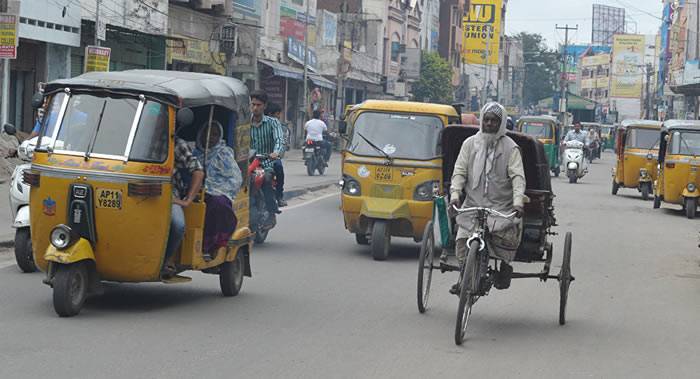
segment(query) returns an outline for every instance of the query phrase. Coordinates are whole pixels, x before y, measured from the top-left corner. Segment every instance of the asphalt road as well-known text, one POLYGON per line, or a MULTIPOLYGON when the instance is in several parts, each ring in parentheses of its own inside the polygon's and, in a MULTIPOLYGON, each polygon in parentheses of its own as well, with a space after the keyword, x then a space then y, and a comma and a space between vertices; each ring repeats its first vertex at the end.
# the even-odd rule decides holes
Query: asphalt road
MULTIPOLYGON (((553 271, 558 273, 564 231, 574 232, 572 267, 576 280, 571 287, 567 326, 558 326, 558 288, 556 282, 515 281, 508 291, 495 291, 477 303, 470 324, 470 336, 462 348, 453 343, 457 298, 447 292, 456 274, 435 275, 430 311, 422 316, 416 309, 415 296, 418 247, 411 241, 397 241, 387 262, 373 262, 367 248, 355 245, 353 237, 344 231, 336 195, 284 211, 267 244, 255 248, 252 260, 254 276, 246 279, 242 293, 233 299, 221 297, 216 276, 194 274, 191 284, 109 285, 104 296, 90 300, 78 318, 60 319, 53 313, 50 289, 41 283, 42 274, 20 274, 15 267, 0 268, 0 375, 4 378, 39 377, 183 377, 451 377, 475 375, 497 377, 696 377, 700 369, 700 275, 697 220, 687 220, 678 209, 653 210, 651 202, 643 202, 634 190, 623 190, 614 198, 610 193, 611 154, 606 152, 603 162, 594 163, 589 174, 573 186, 562 178, 554 179, 559 236, 553 237, 556 255, 553 271)), ((517 266, 521 269, 539 270, 540 266, 517 266)))

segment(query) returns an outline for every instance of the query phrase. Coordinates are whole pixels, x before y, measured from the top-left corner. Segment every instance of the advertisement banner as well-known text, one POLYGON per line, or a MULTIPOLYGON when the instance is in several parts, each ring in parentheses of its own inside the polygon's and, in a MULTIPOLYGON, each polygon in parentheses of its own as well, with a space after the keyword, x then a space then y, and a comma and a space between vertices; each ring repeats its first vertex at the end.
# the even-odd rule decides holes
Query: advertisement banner
POLYGON ((0 58, 7 59, 16 59, 17 53, 18 20, 18 16, 11 14, 0 14, 0 58))
POLYGON ((337 29, 338 19, 336 14, 323 10, 322 14, 323 16, 323 36, 322 40, 323 42, 323 46, 336 46, 337 42, 337 29))
MULTIPOLYGON (((280 0, 280 35, 283 37, 293 37, 298 40, 304 41, 304 29, 306 22, 311 26, 316 24, 316 13, 317 7, 316 0, 308 0, 309 11, 309 15, 306 14, 306 2, 303 0, 280 0)), ((309 31, 309 38, 315 38, 315 29, 313 33, 309 31)))
POLYGON ((466 63, 477 64, 484 64, 497 65, 499 62, 502 0, 471 0, 467 14, 463 20, 463 58, 466 63))
POLYGON ((176 61, 202 65, 208 65, 214 71, 221 75, 225 74, 225 67, 226 57, 224 53, 215 53, 210 51, 209 41, 198 40, 180 36, 173 36, 181 39, 180 41, 166 40, 166 63, 171 64, 176 61))
POLYGON ((610 54, 599 54, 601 55, 588 56, 582 58, 581 65, 584 67, 598 66, 605 65, 609 64, 610 60, 610 54))
POLYGON ((111 48, 102 47, 94 46, 87 46, 85 56, 85 72, 100 71, 109 71, 109 65, 111 53, 111 48))
POLYGON ((612 74, 611 89, 610 97, 631 98, 639 99, 641 95, 643 79, 643 72, 642 68, 644 64, 645 40, 645 35, 615 35, 613 43, 612 74))
MULTIPOLYGON (((298 63, 304 65, 304 43, 290 36, 287 41, 288 52, 287 56, 298 63)), ((308 48, 307 63, 308 68, 315 71, 317 69, 318 61, 317 55, 313 49, 308 48)))

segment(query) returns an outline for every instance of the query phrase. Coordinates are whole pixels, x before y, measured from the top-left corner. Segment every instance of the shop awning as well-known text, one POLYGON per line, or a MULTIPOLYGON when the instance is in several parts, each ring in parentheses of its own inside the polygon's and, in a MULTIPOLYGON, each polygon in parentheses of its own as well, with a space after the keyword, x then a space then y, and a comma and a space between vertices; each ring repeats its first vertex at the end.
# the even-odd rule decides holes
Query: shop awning
MULTIPOLYGON (((569 92, 567 99, 567 110, 582 110, 591 111, 595 110, 596 102, 569 92)), ((553 109, 554 98, 550 97, 541 100, 537 103, 539 107, 544 108, 553 109)))
MULTIPOLYGON (((283 77, 291 79, 303 81, 304 77, 304 73, 303 69, 285 65, 280 63, 261 59, 259 62, 271 68, 275 76, 283 77)), ((318 74, 309 71, 307 73, 309 81, 310 80, 317 86, 333 90, 336 90, 336 85, 331 81, 318 74)))
POLYGON ((328 89, 333 90, 337 89, 336 88, 336 84, 320 75, 313 73, 308 73, 308 76, 311 81, 318 86, 328 89))
POLYGON ((259 62, 271 68, 272 68, 274 75, 277 76, 288 78, 296 80, 303 80, 304 77, 302 68, 300 69, 275 62, 266 60, 259 60, 259 62))

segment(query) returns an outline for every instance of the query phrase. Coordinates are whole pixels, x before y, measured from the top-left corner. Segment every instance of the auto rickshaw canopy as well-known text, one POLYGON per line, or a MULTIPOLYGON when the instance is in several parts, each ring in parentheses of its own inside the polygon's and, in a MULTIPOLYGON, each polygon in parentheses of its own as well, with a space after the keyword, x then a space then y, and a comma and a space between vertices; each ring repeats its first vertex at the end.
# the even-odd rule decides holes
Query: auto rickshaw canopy
POLYGON ((440 104, 413 102, 386 100, 367 100, 362 103, 355 105, 352 109, 352 111, 360 110, 369 110, 387 112, 402 112, 409 113, 432 114, 442 115, 451 118, 459 118, 460 116, 453 106, 440 104))
POLYGON ((625 129, 631 127, 636 127, 660 129, 662 125, 662 123, 658 121, 653 120, 633 119, 628 119, 621 122, 620 129, 625 129))
POLYGON ((128 70, 117 72, 91 72, 72 78, 53 81, 46 85, 45 93, 49 94, 57 92, 67 88, 83 92, 99 91, 120 95, 144 94, 180 108, 210 105, 216 105, 232 110, 239 110, 242 106, 247 107, 249 101, 247 87, 240 81, 233 78, 217 75, 176 71, 154 70, 128 70))

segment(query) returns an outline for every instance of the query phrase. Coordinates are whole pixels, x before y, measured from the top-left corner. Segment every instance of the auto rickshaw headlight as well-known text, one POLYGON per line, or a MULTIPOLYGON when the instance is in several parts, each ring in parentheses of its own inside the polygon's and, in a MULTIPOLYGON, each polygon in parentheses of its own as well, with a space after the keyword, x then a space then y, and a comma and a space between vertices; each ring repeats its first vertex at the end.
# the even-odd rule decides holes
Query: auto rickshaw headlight
POLYGON ((414 200, 421 201, 425 201, 432 200, 433 196, 433 189, 436 181, 429 181, 420 184, 415 188, 414 193, 414 200))
POLYGON ((640 176, 644 177, 648 175, 648 172, 646 168, 640 168, 640 176))
POLYGON ((78 240, 77 236, 69 226, 61 224, 53 228, 50 234, 50 242, 56 249, 60 250, 65 249, 70 246, 78 240))
POLYGON ((655 156, 651 153, 649 153, 646 155, 646 159, 648 160, 652 160, 654 157, 655 156))
POLYGON ((361 194, 361 187, 358 181, 346 175, 342 181, 343 183, 343 193, 347 195, 354 196, 360 196, 361 194))
POLYGON ((689 183, 687 186, 688 191, 693 192, 697 189, 696 185, 693 183, 689 183))

